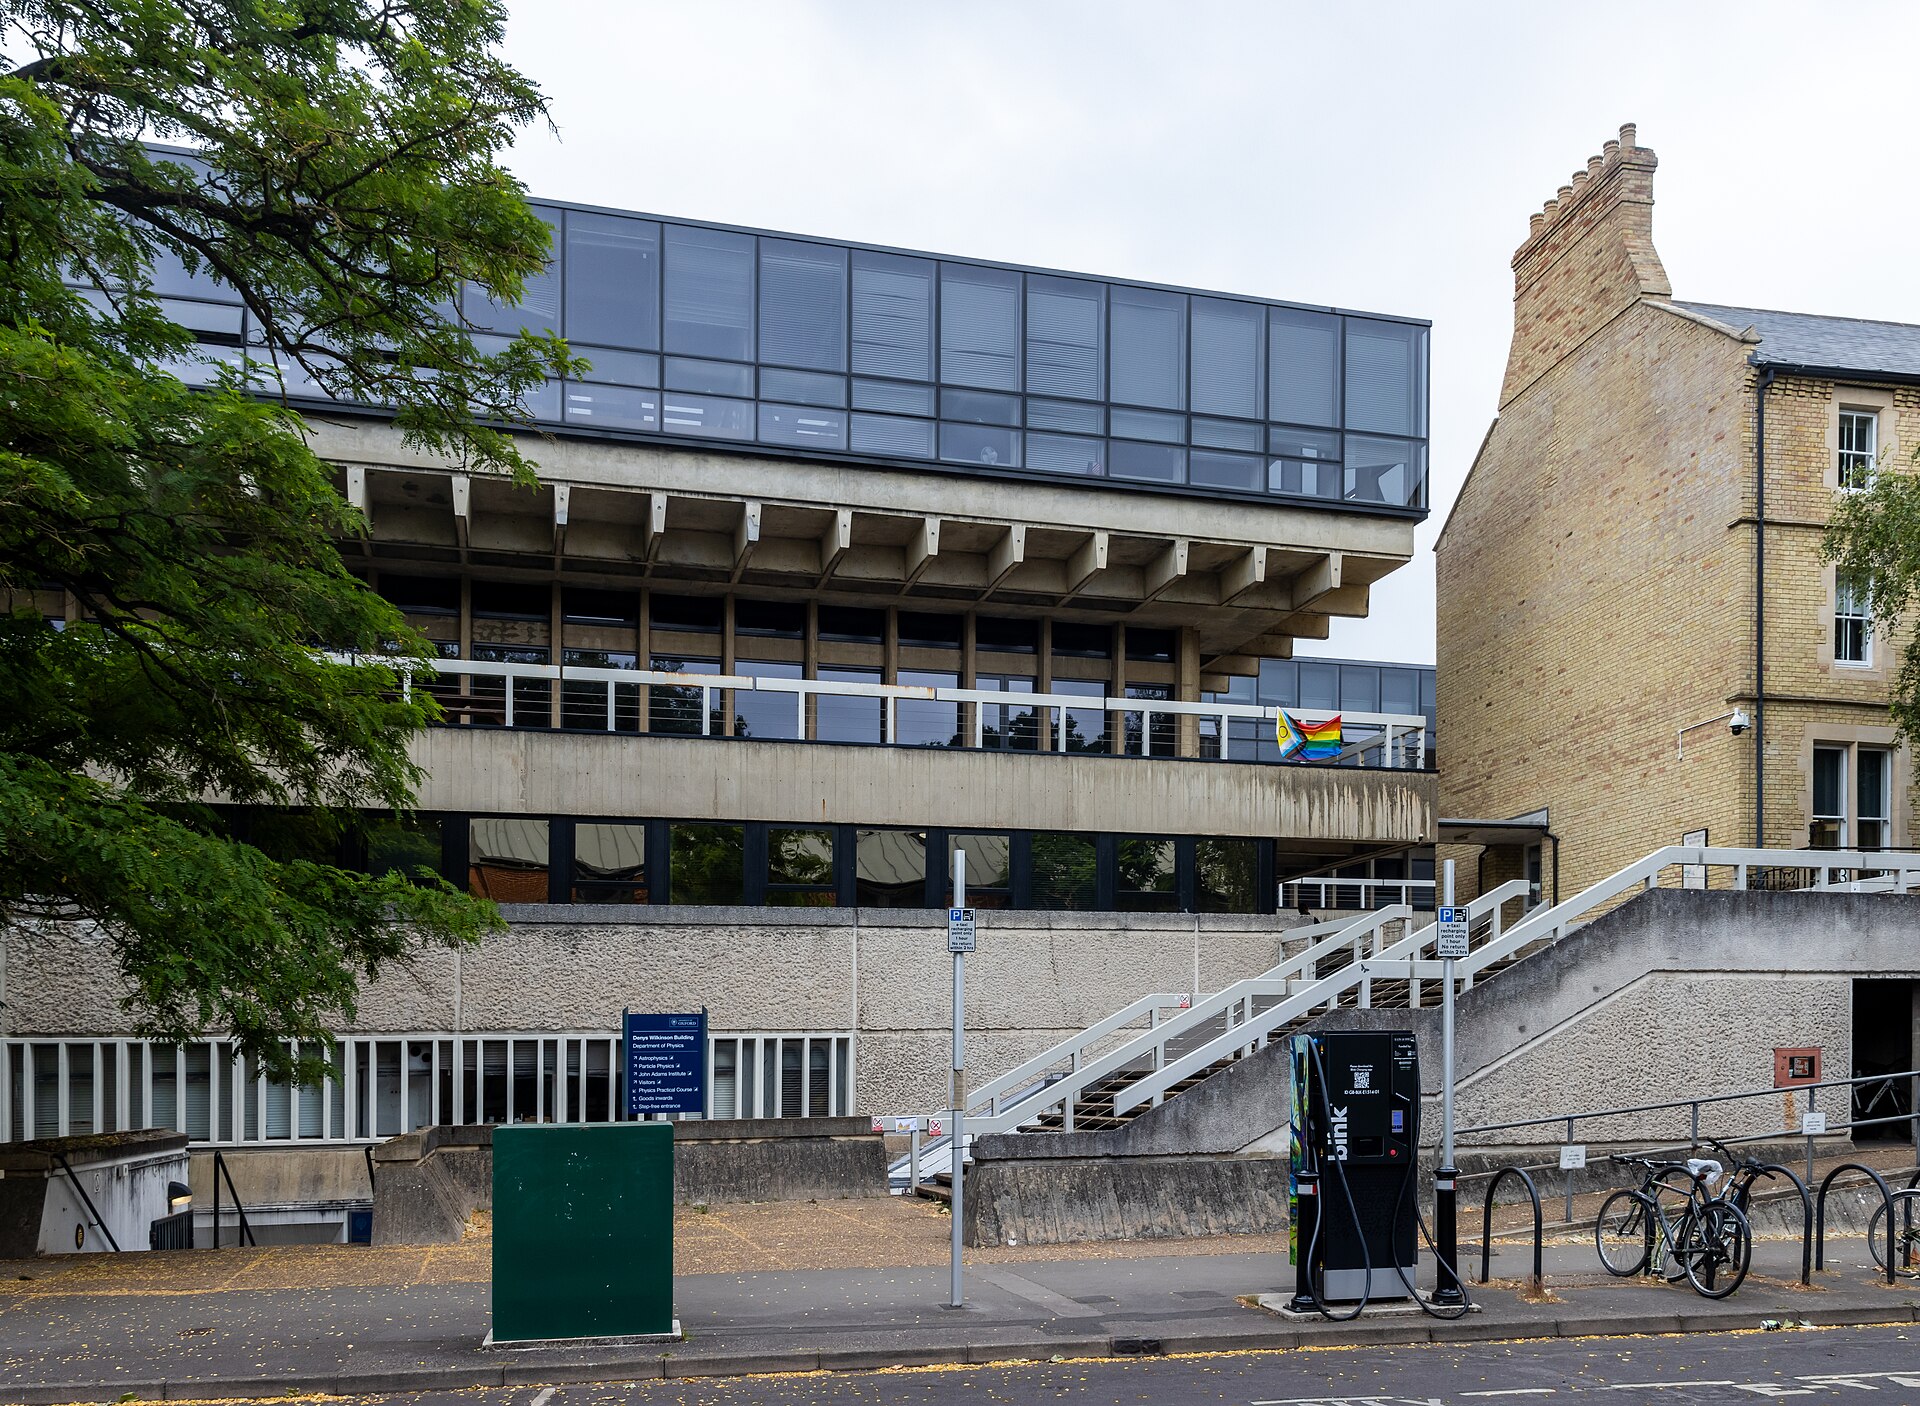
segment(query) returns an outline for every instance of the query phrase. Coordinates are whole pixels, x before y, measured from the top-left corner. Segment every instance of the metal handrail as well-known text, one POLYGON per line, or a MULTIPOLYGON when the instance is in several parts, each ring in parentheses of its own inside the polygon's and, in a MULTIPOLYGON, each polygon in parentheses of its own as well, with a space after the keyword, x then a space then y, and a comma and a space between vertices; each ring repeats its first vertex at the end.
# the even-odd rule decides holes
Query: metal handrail
POLYGON ((257 1243, 248 1220, 244 1205, 233 1182, 223 1154, 216 1148, 212 1155, 213 1199, 212 1226, 212 1249, 220 1249, 221 1182, 224 1178, 238 1216, 239 1228, 245 1245, 257 1247, 257 1243))
POLYGON ((92 1201, 90 1196, 62 1152, 52 1151, 50 1155, 65 1173, 70 1184, 76 1192, 89 1218, 105 1237, 113 1252, 120 1252, 121 1248, 92 1201))
MULTIPOLYGON (((1638 1105, 1629 1105, 1456 1129, 1456 1137, 1488 1133, 1641 1113, 1666 1111, 1778 1095, 1787 1091, 1811 1091, 1829 1088, 1846 1088, 1920 1077, 1920 1070, 1916 1070, 1796 1084, 1784 1088, 1775 1086, 1638 1105)), ((1839 1126, 1865 1126, 1881 1122, 1911 1122, 1917 1115, 1912 1112, 1884 1119, 1864 1120, 1839 1126)), ((1771 1133, 1723 1138, 1729 1143, 1763 1140, 1782 1135, 1771 1133)), ((1800 1137, 1799 1130, 1786 1130, 1786 1135, 1800 1137)))
MULTIPOLYGON (((1347 991, 1362 986, 1361 1005, 1370 1006, 1370 982, 1383 977, 1405 977, 1411 981, 1444 975, 1443 963, 1420 960, 1418 955, 1437 937, 1437 925, 1431 923, 1371 956, 1356 949, 1353 962, 1297 991, 1258 980, 1244 984, 1246 997, 1280 995, 1279 1004, 1115 1093, 1115 1112, 1123 1112, 1164 1094, 1165 1090, 1245 1045, 1260 1044, 1276 1029, 1324 1005, 1332 1008, 1347 991)), ((1485 918, 1497 933, 1500 907, 1529 890, 1526 880, 1512 880, 1467 904, 1470 924, 1485 918)), ((1412 916, 1407 905, 1394 905, 1369 915, 1376 920, 1375 931, 1387 919, 1412 916)), ((1417 992, 1409 990, 1410 1003, 1417 1001, 1417 992)))
POLYGON ((1343 709, 1300 709, 1224 702, 1184 701, 819 680, 551 664, 532 664, 452 658, 424 659, 329 652, 324 657, 345 665, 379 665, 396 673, 406 694, 422 676, 499 678, 505 681, 502 700, 506 726, 514 726, 514 681, 605 684, 607 691, 607 731, 616 730, 615 688, 622 686, 700 689, 703 734, 709 732, 713 695, 723 690, 794 694, 798 740, 820 740, 808 736, 806 700, 816 696, 872 698, 883 702, 879 744, 896 745, 894 707, 900 701, 936 701, 972 706, 971 745, 984 746, 984 708, 1002 706, 1049 715, 1044 725, 1059 750, 1066 750, 1069 713, 1094 712, 1136 715, 1140 718, 1141 755, 1153 756, 1152 719, 1157 714, 1214 719, 1218 724, 1219 760, 1231 760, 1231 722, 1248 720, 1276 724, 1282 710, 1301 721, 1322 721, 1335 716, 1364 731, 1352 740, 1343 756, 1380 752, 1382 766, 1393 769, 1425 769, 1426 716, 1343 709))

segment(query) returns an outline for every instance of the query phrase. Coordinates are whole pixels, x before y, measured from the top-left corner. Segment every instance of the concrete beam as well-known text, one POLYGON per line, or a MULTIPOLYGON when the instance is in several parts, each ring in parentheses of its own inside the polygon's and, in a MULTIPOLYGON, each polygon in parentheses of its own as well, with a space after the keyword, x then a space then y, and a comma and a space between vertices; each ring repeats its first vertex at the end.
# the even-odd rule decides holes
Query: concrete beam
POLYGON ((742 502, 740 515, 733 534, 733 560, 731 580, 737 584, 746 568, 761 537, 762 504, 754 499, 742 502))
POLYGON ((1159 597, 1173 583, 1186 575, 1191 544, 1185 539, 1175 539, 1148 565, 1143 574, 1143 586, 1140 604, 1145 604, 1159 597))
POLYGON ((651 492, 646 495, 646 513, 642 525, 643 559, 650 565, 656 561, 666 532, 668 495, 661 492, 651 492))
POLYGON ((368 478, 366 466, 349 466, 346 470, 346 497, 350 505, 361 513, 371 527, 371 506, 368 488, 368 478))
POLYGON ((1076 550, 1068 561, 1063 586, 1062 602, 1069 601, 1081 591, 1095 575, 1107 567, 1109 547, 1109 532, 1095 530, 1084 543, 1076 550))
POLYGON ((556 558, 564 554, 569 518, 571 486, 564 484, 557 484, 554 488, 553 517, 554 530, 553 541, 554 551, 556 558))
POLYGON ((1291 608, 1296 611, 1308 610, 1316 600, 1341 587, 1342 579, 1343 553, 1331 552, 1314 564, 1305 569, 1295 577, 1292 590, 1291 608))
POLYGON ((850 509, 835 510, 834 519, 820 540, 817 585, 824 587, 850 548, 853 514, 850 509))
POLYGON ((902 583, 903 591, 918 581, 940 549, 940 517, 929 516, 922 519, 914 537, 905 548, 902 583))
POLYGON ((986 577, 981 594, 983 598, 992 594, 1024 560, 1027 528, 1025 524, 1013 524, 988 553, 986 577))
POLYGON ((1231 604, 1252 589, 1263 584, 1267 576, 1267 546, 1255 546, 1218 573, 1218 600, 1221 605, 1231 604))
POLYGON ((471 480, 468 475, 458 474, 451 476, 450 485, 457 543, 464 553, 469 544, 471 523, 471 480))

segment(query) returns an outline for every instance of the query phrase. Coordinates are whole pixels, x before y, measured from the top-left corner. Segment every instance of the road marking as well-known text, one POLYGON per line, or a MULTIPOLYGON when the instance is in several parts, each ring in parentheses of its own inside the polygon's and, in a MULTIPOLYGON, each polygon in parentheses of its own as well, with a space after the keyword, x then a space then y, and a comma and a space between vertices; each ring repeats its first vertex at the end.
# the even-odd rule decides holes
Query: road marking
POLYGON ((543 1389, 533 1397, 530 1406, 546 1406, 555 1393, 555 1388, 550 1386, 543 1389))
POLYGON ((1460 1393, 1463 1397, 1497 1397, 1557 1394, 1557 1388, 1516 1388, 1512 1389, 1473 1391, 1460 1393))
POLYGON ((1588 1388, 1588 1390, 1639 1390, 1696 1387, 1734 1386, 1739 1384, 1730 1380, 1719 1380, 1660 1381, 1605 1384, 1588 1388))

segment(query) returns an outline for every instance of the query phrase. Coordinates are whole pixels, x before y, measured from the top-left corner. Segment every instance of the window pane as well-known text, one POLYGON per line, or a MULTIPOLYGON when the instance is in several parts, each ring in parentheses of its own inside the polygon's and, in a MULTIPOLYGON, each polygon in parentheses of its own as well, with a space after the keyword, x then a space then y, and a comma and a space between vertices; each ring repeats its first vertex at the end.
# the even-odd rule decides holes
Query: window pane
POLYGON ((1395 506, 1418 506, 1425 502, 1425 446, 1405 441, 1347 435, 1345 442, 1346 472, 1346 497, 1348 501, 1380 503, 1395 506))
MULTIPOLYGON (((1038 750, 1045 730, 1045 720, 1032 705, 1011 701, 1007 703, 981 703, 981 738, 984 747, 1004 750, 1038 750)), ((976 675, 975 686, 977 690, 1000 692, 1015 696, 1033 693, 1035 684, 1033 675, 982 673, 976 675)))
POLYGON ((1269 418, 1277 421, 1310 425, 1338 425, 1340 320, 1334 315, 1269 307, 1269 418))
POLYGON ((847 448, 847 415, 841 411, 820 408, 777 405, 762 403, 759 410, 759 438, 761 442, 793 445, 804 448, 837 451, 847 448))
POLYGON ((859 830, 856 835, 856 899, 860 906, 895 908, 917 908, 924 905, 926 876, 926 837, 924 833, 892 830, 859 830))
MULTIPOLYGON (((882 699, 852 695, 820 694, 815 701, 815 736, 817 740, 868 744, 877 744, 883 741, 882 699)), ((882 681, 882 671, 878 668, 823 667, 817 671, 819 681, 879 685, 882 681)))
MULTIPOLYGON (((1088 836, 1054 833, 1036 833, 1031 839, 1032 907, 1044 910, 1086 911, 1095 908, 1096 852, 1094 840, 1088 836)), ((969 853, 970 871, 974 857, 969 853)))
POLYGON ((1020 397, 975 391, 943 390, 940 395, 940 414, 942 419, 960 422, 1017 427, 1021 424, 1021 402, 1020 397))
POLYGON ((1205 298, 1192 299, 1192 409, 1197 412, 1261 419, 1264 377, 1264 310, 1256 304, 1205 298))
POLYGON ((1202 912, 1249 913, 1259 911, 1258 842, 1253 840, 1202 838, 1196 842, 1196 874, 1198 909, 1202 912))
POLYGON ((1019 274, 1009 271, 950 264, 941 265, 940 343, 941 347, 941 379, 947 383, 1003 390, 1019 389, 1019 274))
POLYGON ((767 368, 760 372, 760 396, 765 399, 844 409, 847 402, 846 380, 841 376, 767 368))
POLYGON ((1164 839, 1123 839, 1117 844, 1116 907, 1121 911, 1172 911, 1176 904, 1176 853, 1174 841, 1164 839))
POLYGON ((856 408, 930 417, 935 414, 935 392, 931 386, 856 379, 853 383, 853 403, 856 408))
POLYGON ((1185 409, 1186 359, 1186 296, 1138 288, 1114 286, 1110 297, 1111 397, 1116 402, 1176 409, 1185 409))
MULTIPOLYGON (((1082 753, 1105 753, 1111 750, 1108 733, 1108 716, 1103 703, 1109 685, 1106 680, 1055 679, 1051 691, 1055 694, 1102 700, 1089 708, 1066 708, 1067 722, 1066 751, 1082 753)), ((1055 715, 1049 714, 1050 724, 1055 715)))
MULTIPOLYGON (((649 726, 651 731, 665 734, 702 735, 702 689, 697 685, 674 685, 654 684, 649 689, 649 726)), ((719 672, 719 659, 654 654, 651 660, 651 669, 657 672, 713 675, 719 672)), ((706 732, 718 736, 724 727, 724 715, 721 709, 722 693, 713 689, 705 694, 707 710, 706 732)))
POLYGON ((1186 422, 1184 416, 1116 408, 1111 415, 1112 433, 1116 436, 1178 444, 1186 442, 1186 422))
POLYGON ((670 827, 671 844, 670 901, 676 904, 739 904, 744 902, 743 865, 743 826, 736 825, 675 824, 670 827))
POLYGON ((591 363, 590 368, 579 377, 580 381, 642 387, 657 387, 660 380, 660 358, 655 354, 630 352, 570 344, 570 350, 591 363))
POLYGON ((945 867, 942 873, 942 890, 951 893, 952 854, 961 848, 967 852, 967 873, 968 905, 983 908, 1005 908, 1010 906, 1010 860, 1011 838, 1007 833, 949 832, 945 867))
POLYGON ((1029 432, 1026 438, 1027 467, 1037 470, 1099 477, 1104 472, 1105 444, 1104 440, 1029 432))
POLYGON ((664 397, 662 425, 666 433, 702 437, 742 440, 752 440, 755 429, 755 408, 751 402, 674 392, 664 397))
POLYGON ((1861 825, 1859 843, 1863 846, 1879 847, 1885 844, 1885 825, 1890 816, 1890 788, 1889 784, 1890 754, 1882 750, 1862 748, 1857 752, 1857 815, 1861 825))
POLYGON ((1191 453, 1190 481, 1195 485, 1239 491, 1256 492, 1261 491, 1266 473, 1265 460, 1255 456, 1196 450, 1191 453))
POLYGON ((925 458, 933 458, 935 428, 933 422, 857 413, 851 417, 851 446, 854 451, 879 455, 925 458))
MULTIPOLYGON (((776 691, 749 691, 736 689, 732 691, 735 720, 735 736, 759 739, 778 739, 793 740, 800 737, 796 694, 776 691)), ((799 662, 737 659, 735 673, 758 679, 800 679, 804 673, 799 662)))
POLYGON ((416 882, 431 883, 441 870, 441 821, 436 817, 415 815, 406 818, 386 817, 368 821, 365 834, 368 873, 382 875, 397 872, 416 882))
POLYGON ((722 231, 669 225, 665 235, 665 350, 742 361, 753 359, 753 237, 722 231))
POLYGON ((1030 274, 1027 298, 1027 389, 1033 393, 1097 399, 1102 394, 1104 361, 1104 320, 1105 288, 1099 284, 1030 274))
POLYGON ((1263 449, 1266 433, 1262 425, 1195 418, 1190 426, 1193 444, 1219 448, 1248 450, 1258 452, 1263 449))
POLYGON ((688 358, 667 357, 665 361, 665 384, 668 389, 744 397, 753 395, 753 370, 750 366, 688 358))
MULTIPOLYGON (((959 733, 959 703, 929 699, 902 698, 895 703, 895 740, 899 745, 944 747, 965 745, 959 733)), ((958 672, 914 670, 898 670, 897 680, 902 686, 936 688, 958 688, 958 672)))
POLYGON ((545 903, 548 899, 548 821, 513 817, 473 818, 469 823, 469 889, 472 894, 507 903, 545 903))
POLYGON ((1350 428, 1400 435, 1425 436, 1425 405, 1424 328, 1349 317, 1346 330, 1346 424, 1350 428))
POLYGON ((770 827, 768 834, 768 903, 777 906, 831 906, 836 902, 833 830, 770 827))
POLYGON ((1344 473, 1340 465, 1341 440, 1339 435, 1310 431, 1275 429, 1270 432, 1268 479, 1268 491, 1296 496, 1337 499, 1346 491, 1344 473))
POLYGON ((646 857, 646 829, 644 825, 582 822, 575 826, 575 852, 572 888, 573 901, 587 903, 646 903, 649 899, 646 857))
POLYGON ((943 460, 981 465, 1018 467, 1021 462, 1021 434, 1016 430, 975 425, 942 423, 940 427, 940 456, 943 460))
MULTIPOLYGON (((613 708, 611 719, 608 710, 609 683, 604 680, 563 681, 562 688, 562 726, 573 729, 638 732, 640 689, 638 684, 612 684, 613 708)), ((637 667, 635 653, 600 649, 567 648, 563 650, 562 663, 568 670, 582 668, 631 671, 637 667)))
POLYGON ((931 261, 855 250, 852 259, 852 368, 855 372, 920 381, 932 380, 932 335, 935 264, 931 261))
POLYGON ((1813 758, 1814 764, 1813 811, 1816 819, 1844 817, 1845 774, 1846 753, 1842 748, 1815 748, 1813 758))
POLYGON ((1081 403, 1029 400, 1027 407, 1027 422, 1030 428, 1041 428, 1098 435, 1106 432, 1106 413, 1103 407, 1081 403))
POLYGON ((655 431, 660 429, 660 395, 658 391, 632 389, 621 386, 586 386, 577 382, 568 382, 565 395, 565 420, 595 428, 655 431))
POLYGON ((558 212, 535 208, 547 224, 551 238, 550 260, 546 267, 526 280, 519 303, 514 306, 503 305, 488 297, 475 284, 468 284, 462 306, 467 319, 477 331, 512 334, 524 329, 538 333, 560 331, 560 240, 558 236, 558 212))
POLYGON ((1110 443, 1109 476, 1156 482, 1181 483, 1185 476, 1185 451, 1173 445, 1158 445, 1116 440, 1110 443))
POLYGON ((760 240, 760 360, 775 364, 838 372, 846 368, 847 251, 836 247, 768 238, 760 240))
POLYGON ((566 334, 570 341, 605 343, 617 347, 653 350, 659 347, 659 226, 655 222, 573 211, 566 216, 566 334))

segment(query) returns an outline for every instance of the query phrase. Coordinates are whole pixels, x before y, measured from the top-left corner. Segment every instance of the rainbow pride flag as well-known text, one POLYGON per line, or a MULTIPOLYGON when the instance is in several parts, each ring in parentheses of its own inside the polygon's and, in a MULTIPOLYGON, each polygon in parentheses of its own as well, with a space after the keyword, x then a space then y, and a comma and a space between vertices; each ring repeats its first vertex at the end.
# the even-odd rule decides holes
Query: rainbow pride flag
POLYGON ((1337 757, 1343 748, 1341 718, 1337 714, 1322 722, 1303 724, 1283 709, 1278 714, 1277 733, 1283 759, 1306 761, 1326 761, 1337 757))

